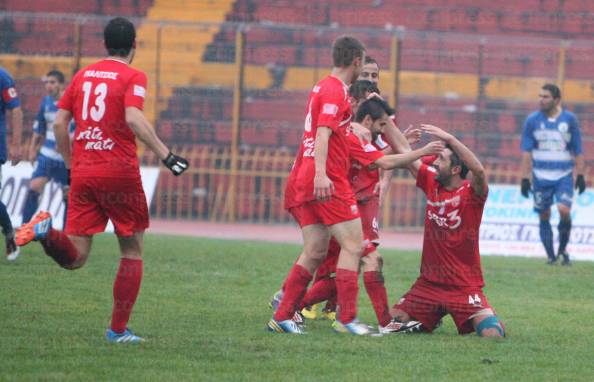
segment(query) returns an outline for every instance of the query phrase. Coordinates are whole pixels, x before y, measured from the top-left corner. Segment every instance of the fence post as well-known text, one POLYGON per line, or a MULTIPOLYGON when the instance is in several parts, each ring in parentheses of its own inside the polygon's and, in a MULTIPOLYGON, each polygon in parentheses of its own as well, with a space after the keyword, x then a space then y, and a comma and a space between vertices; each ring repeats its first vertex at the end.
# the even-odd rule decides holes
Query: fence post
MULTIPOLYGON (((399 82, 402 43, 396 31, 392 37, 391 46, 390 67, 390 71, 393 75, 392 88, 392 96, 393 100, 392 103, 395 109, 398 110, 399 94, 399 82)), ((382 208, 382 227, 390 227, 391 209, 391 189, 394 183, 393 179, 391 186, 385 196, 382 208)))
POLYGON ((155 85, 156 83, 155 91, 154 110, 153 125, 156 129, 156 125, 159 117, 159 102, 161 90, 160 76, 161 62, 161 53, 162 31, 163 23, 159 23, 157 30, 156 42, 155 63, 155 85))
POLYGON ((563 94, 564 86, 565 75, 566 55, 566 49, 569 43, 568 41, 562 40, 560 44, 558 61, 559 61, 558 67, 557 78, 557 83, 563 94))
POLYGON ((228 203, 228 219, 231 223, 236 221, 237 187, 238 165, 241 115, 241 105, 243 86, 243 73, 244 67, 243 59, 244 37, 243 27, 239 26, 236 32, 235 45, 235 79, 234 84, 233 107, 231 145, 230 177, 229 190, 227 194, 226 203, 228 203))
POLYGON ((485 87, 488 81, 488 80, 484 75, 484 49, 486 41, 485 38, 481 38, 479 43, 478 50, 478 59, 477 68, 478 84, 476 104, 475 117, 475 127, 473 136, 475 148, 475 150, 480 150, 484 148, 478 144, 479 140, 479 137, 483 115, 483 106, 485 98, 485 87))
POLYGON ((390 71, 393 75, 392 92, 393 101, 392 102, 395 108, 398 109, 399 95, 399 83, 400 85, 399 77, 401 69, 401 56, 402 42, 396 31, 392 36, 391 47, 390 71))
POLYGON ((81 28, 82 28, 80 20, 76 19, 74 26, 74 47, 73 62, 73 66, 72 75, 76 74, 80 68, 81 54, 81 48, 82 50, 81 44, 82 40, 81 35, 81 28))

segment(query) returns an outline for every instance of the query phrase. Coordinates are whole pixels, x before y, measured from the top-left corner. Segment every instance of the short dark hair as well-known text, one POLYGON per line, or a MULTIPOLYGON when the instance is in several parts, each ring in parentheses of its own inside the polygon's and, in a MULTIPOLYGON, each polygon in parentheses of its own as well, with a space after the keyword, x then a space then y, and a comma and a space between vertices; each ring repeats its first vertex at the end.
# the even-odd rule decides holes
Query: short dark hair
POLYGON ((542 90, 545 90, 549 91, 554 99, 560 99, 561 97, 561 92, 558 86, 554 84, 548 83, 542 86, 542 90))
POLYGON ((395 112, 387 103, 387 102, 377 97, 372 97, 361 104, 358 108, 357 113, 355 118, 355 122, 362 122, 367 115, 370 115, 371 119, 375 121, 381 118, 385 113, 389 116, 394 114, 395 112))
POLYGON ((366 55, 365 57, 364 64, 375 64, 379 66, 377 63, 377 62, 373 57, 366 55))
POLYGON ((461 167, 460 176, 463 179, 465 179, 469 171, 469 170, 465 163, 461 160, 459 156, 453 149, 451 145, 447 144, 445 147, 451 151, 452 153, 450 157, 451 162, 451 166, 449 167, 459 166, 461 167))
POLYGON ((335 41, 332 49, 333 63, 334 67, 346 67, 350 66, 356 57, 362 58, 365 51, 364 45, 357 39, 353 37, 349 36, 339 36, 335 41))
POLYGON ((115 56, 126 57, 134 46, 135 44, 136 34, 134 26, 130 21, 122 17, 117 17, 110 20, 104 30, 104 40, 105 46, 110 56, 115 56))
POLYGON ((65 81, 65 77, 63 73, 61 71, 57 70, 53 69, 55 70, 50 70, 46 75, 46 77, 54 77, 56 78, 58 82, 63 84, 65 81))
POLYGON ((366 97, 366 93, 371 93, 376 92, 374 93, 380 94, 380 90, 378 88, 376 84, 368 80, 356 80, 349 88, 349 95, 354 98, 358 101, 366 97))

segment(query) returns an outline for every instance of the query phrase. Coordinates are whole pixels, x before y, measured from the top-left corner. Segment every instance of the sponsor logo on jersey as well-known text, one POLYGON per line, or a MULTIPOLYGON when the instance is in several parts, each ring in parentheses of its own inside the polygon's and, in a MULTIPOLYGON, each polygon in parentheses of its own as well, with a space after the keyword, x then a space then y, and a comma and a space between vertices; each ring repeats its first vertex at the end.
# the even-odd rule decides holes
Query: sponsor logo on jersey
POLYGON ((88 127, 87 130, 80 132, 75 139, 78 141, 86 141, 84 150, 108 151, 111 151, 116 143, 110 138, 104 139, 102 130, 98 127, 88 127))

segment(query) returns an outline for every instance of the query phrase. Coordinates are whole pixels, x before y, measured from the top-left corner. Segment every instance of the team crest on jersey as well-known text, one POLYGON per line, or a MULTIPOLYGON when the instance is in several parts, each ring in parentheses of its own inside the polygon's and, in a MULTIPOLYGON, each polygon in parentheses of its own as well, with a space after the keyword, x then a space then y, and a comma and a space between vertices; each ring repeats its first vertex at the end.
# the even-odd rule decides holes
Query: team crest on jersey
POLYGON ((321 89, 319 85, 318 87, 316 84, 312 90, 313 93, 319 93, 320 89, 321 89))
POLYGON ((459 195, 451 199, 451 203, 453 207, 458 207, 460 204, 460 197, 459 195))
POLYGON ((10 99, 11 98, 16 98, 18 94, 17 93, 16 89, 13 87, 7 89, 7 93, 10 99))
POLYGON ((569 129, 569 127, 567 123, 565 122, 560 122, 558 126, 558 130, 562 133, 567 133, 569 129))

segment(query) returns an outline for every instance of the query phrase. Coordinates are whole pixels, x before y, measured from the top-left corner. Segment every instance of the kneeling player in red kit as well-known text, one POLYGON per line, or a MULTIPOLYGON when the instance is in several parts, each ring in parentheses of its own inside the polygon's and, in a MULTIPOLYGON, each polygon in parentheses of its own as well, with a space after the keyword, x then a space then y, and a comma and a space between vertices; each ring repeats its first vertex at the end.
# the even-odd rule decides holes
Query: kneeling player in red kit
POLYGON ((411 320, 419 321, 421 324, 416 329, 431 332, 438 326, 442 317, 448 314, 452 316, 460 334, 475 332, 481 337, 505 337, 505 327, 498 318, 483 293, 484 284, 479 253, 479 231, 482 215, 488 192, 487 180, 484 168, 478 158, 462 143, 452 135, 435 126, 421 125, 422 131, 446 142, 446 148, 429 167, 418 160, 409 168, 416 177, 416 184, 425 194, 427 199, 424 236, 420 275, 412 287, 391 310, 395 322, 405 323, 411 320), (465 179, 468 172, 473 173, 471 182, 465 179))

